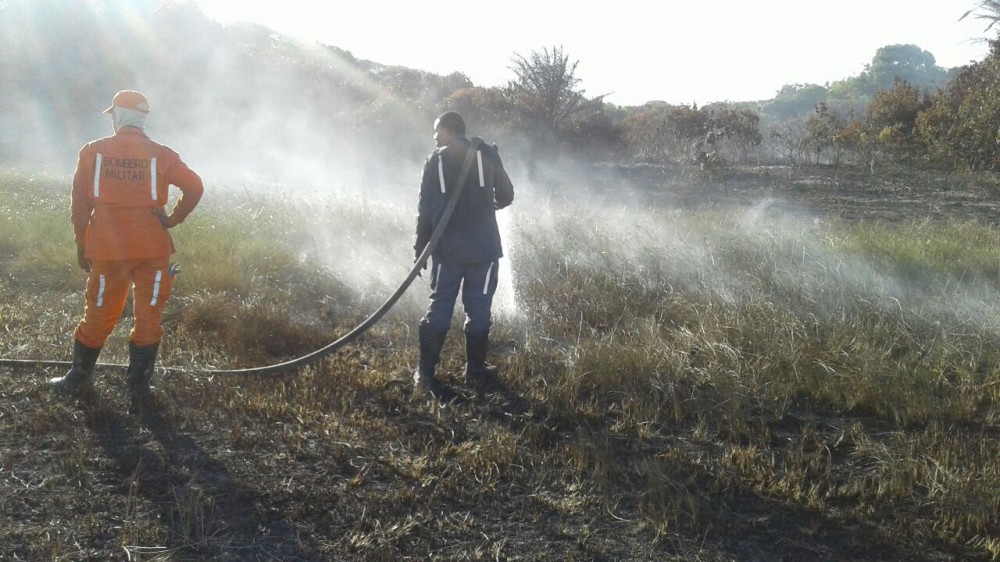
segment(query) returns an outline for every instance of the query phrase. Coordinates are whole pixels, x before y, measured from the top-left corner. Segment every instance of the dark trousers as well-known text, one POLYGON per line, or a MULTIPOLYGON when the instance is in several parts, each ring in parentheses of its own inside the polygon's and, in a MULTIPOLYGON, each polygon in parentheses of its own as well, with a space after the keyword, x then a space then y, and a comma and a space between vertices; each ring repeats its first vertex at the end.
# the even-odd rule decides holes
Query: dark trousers
POLYGON ((462 289, 462 300, 466 316, 464 328, 466 333, 480 334, 489 332, 491 325, 491 306, 498 282, 498 261, 460 264, 435 263, 432 268, 430 303, 422 323, 426 324, 431 331, 441 333, 449 330, 459 290, 462 289))

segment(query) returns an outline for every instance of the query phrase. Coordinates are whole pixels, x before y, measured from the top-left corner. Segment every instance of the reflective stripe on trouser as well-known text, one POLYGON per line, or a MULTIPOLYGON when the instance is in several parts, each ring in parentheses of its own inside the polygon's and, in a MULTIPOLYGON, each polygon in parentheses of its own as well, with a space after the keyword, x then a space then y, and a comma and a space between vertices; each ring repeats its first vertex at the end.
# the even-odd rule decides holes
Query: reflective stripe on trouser
POLYGON ((464 328, 466 332, 475 333, 489 332, 491 324, 491 306, 498 282, 498 263, 493 261, 467 264, 434 264, 432 270, 430 302, 423 321, 433 332, 446 332, 449 328, 460 288, 466 317, 464 328))
POLYGON ((125 307, 129 289, 132 289, 135 323, 129 338, 137 347, 158 343, 162 337, 161 319, 165 305, 171 293, 173 277, 167 272, 169 257, 131 260, 93 261, 87 284, 85 316, 76 329, 75 338, 88 347, 101 348, 117 323, 125 307))

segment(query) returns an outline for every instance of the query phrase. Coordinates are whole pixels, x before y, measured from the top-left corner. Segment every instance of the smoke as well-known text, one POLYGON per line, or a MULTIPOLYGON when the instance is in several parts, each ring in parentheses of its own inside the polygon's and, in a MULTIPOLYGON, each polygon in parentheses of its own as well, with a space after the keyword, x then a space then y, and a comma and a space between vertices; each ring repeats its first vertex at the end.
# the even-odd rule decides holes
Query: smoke
POLYGON ((181 3, 107 1, 86 3, 70 0, 11 1, 0 16, 0 68, 5 78, 0 88, 0 114, 4 119, 0 141, 0 157, 6 162, 30 163, 71 170, 81 145, 113 131, 102 111, 118 89, 141 89, 152 106, 147 130, 153 138, 178 150, 189 164, 217 186, 269 180, 293 186, 370 190, 402 183, 401 172, 422 160, 430 116, 401 100, 347 52, 317 44, 305 44, 252 25, 224 26, 205 17, 196 7, 181 3))
POLYGON ((537 280, 552 277, 552 290, 569 290, 562 284, 571 271, 608 290, 647 295, 653 301, 675 294, 733 310, 767 303, 792 312, 799 318, 835 323, 853 319, 863 310, 876 310, 907 325, 962 327, 976 333, 1000 335, 1000 298, 991 279, 944 270, 934 261, 907 268, 895 260, 882 260, 858 246, 856 229, 795 207, 788 202, 767 198, 745 206, 674 207, 637 202, 636 187, 620 181, 616 190, 624 202, 616 205, 603 198, 566 195, 522 203, 517 209, 512 244, 514 287, 535 285, 537 280))
MULTIPOLYGON (((362 61, 334 47, 298 42, 256 25, 221 25, 185 3, 158 7, 153 1, 85 3, 62 0, 11 0, 0 15, 0 120, 0 161, 70 175, 81 144, 112 132, 110 120, 101 113, 117 89, 141 89, 151 102, 147 133, 175 150, 206 182, 204 205, 217 204, 215 194, 260 193, 299 211, 288 219, 309 231, 302 259, 315 260, 361 292, 389 294, 410 268, 420 170, 430 149, 437 100, 410 99, 403 81, 382 80, 393 70, 362 61)), ((789 301, 803 302, 816 314, 835 315, 845 293, 869 296, 888 308, 906 300, 933 314, 961 314, 983 325, 996 326, 997 297, 980 286, 954 283, 944 291, 923 287, 843 248, 823 221, 774 201, 728 212, 672 207, 669 194, 647 178, 586 162, 506 131, 501 138, 470 121, 469 132, 497 142, 515 186, 515 205, 498 213, 505 250, 495 308, 500 316, 517 317, 524 312, 517 290, 519 277, 547 273, 514 267, 523 263, 571 264, 612 272, 625 282, 656 287, 669 286, 734 306, 769 292, 789 301)), ((420 307, 425 294, 410 290, 410 306, 420 307)))

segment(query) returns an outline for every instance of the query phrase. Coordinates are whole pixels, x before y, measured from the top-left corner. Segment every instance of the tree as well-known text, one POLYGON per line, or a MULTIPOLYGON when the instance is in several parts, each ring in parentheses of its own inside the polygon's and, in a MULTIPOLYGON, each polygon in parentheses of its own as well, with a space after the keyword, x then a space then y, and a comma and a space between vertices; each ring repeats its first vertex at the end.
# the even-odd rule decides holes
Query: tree
POLYGON ((917 143, 914 133, 918 114, 929 106, 929 101, 922 97, 918 88, 897 78, 894 88, 878 91, 867 108, 867 127, 878 140, 879 144, 898 155, 906 156, 913 153, 917 143))
POLYGON ((563 131, 562 137, 573 150, 591 160, 605 160, 619 156, 624 145, 621 125, 617 124, 603 102, 591 102, 601 105, 596 111, 590 111, 571 121, 569 126, 563 131))
POLYGON ((1000 121, 1000 40, 993 40, 991 44, 991 53, 982 61, 965 67, 946 89, 936 93, 931 99, 930 106, 919 115, 916 121, 917 135, 927 146, 932 157, 942 162, 975 170, 1000 168, 1000 145, 996 143, 997 128, 1000 121))
POLYGON ((637 161, 658 163, 668 152, 667 144, 668 136, 667 131, 668 127, 666 115, 669 110, 668 106, 647 104, 646 106, 628 112, 622 120, 622 136, 626 149, 632 158, 637 161))
POLYGON ((488 129, 495 133, 506 134, 510 132, 511 125, 514 120, 513 109, 509 99, 500 88, 467 87, 456 90, 444 100, 441 110, 449 109, 454 110, 465 116, 467 122, 476 123, 478 129, 488 129))
POLYGON ((705 137, 708 113, 700 111, 696 106, 672 106, 665 104, 647 104, 641 108, 628 113, 622 120, 621 133, 624 145, 633 158, 640 161, 659 163, 670 160, 681 161, 687 159, 689 146, 697 139, 705 137))
POLYGON ((442 76, 423 71, 396 66, 381 66, 378 70, 379 81, 396 96, 418 106, 435 107, 454 91, 472 86, 471 80, 464 74, 456 72, 446 76, 442 76))
POLYGON ((705 135, 707 131, 708 116, 706 112, 700 111, 696 104, 691 106, 682 106, 670 108, 665 114, 667 131, 676 141, 685 145, 705 135))
POLYGON ((706 154, 721 151, 716 157, 725 155, 737 161, 743 161, 751 149, 760 145, 763 139, 759 127, 760 116, 754 111, 733 105, 720 103, 700 108, 696 105, 688 106, 676 106, 648 104, 640 109, 629 112, 623 119, 621 127, 622 140, 632 157, 641 161, 658 162, 662 160, 686 161, 698 158, 692 153, 700 150, 706 154))
POLYGON ((760 145, 762 141, 762 137, 759 126, 760 118, 758 114, 748 109, 722 105, 704 109, 709 113, 705 126, 714 136, 718 146, 730 158, 739 163, 744 162, 750 150, 760 145))
POLYGON ((550 50, 534 51, 527 57, 515 53, 512 69, 517 79, 508 83, 508 94, 514 105, 519 108, 526 119, 526 123, 538 125, 557 135, 566 131, 572 120, 600 110, 604 95, 589 101, 585 98, 583 90, 577 90, 580 80, 574 75, 579 61, 570 62, 569 57, 560 47, 554 47, 550 50))
POLYGON ((847 117, 846 122, 841 129, 833 135, 833 145, 851 157, 855 163, 867 163, 873 174, 878 147, 877 139, 869 131, 866 120, 856 114, 852 114, 847 117))
POLYGON ((935 57, 929 52, 913 44, 897 44, 880 47, 861 77, 867 83, 870 93, 891 88, 895 85, 897 80, 901 80, 921 88, 928 88, 937 87, 947 79, 947 72, 936 64, 935 57))
POLYGON ((804 139, 807 117, 796 117, 772 124, 766 137, 769 145, 766 149, 769 153, 793 165, 797 163, 805 146, 804 139))
POLYGON ((828 93, 827 88, 814 84, 796 84, 792 85, 783 85, 767 108, 766 111, 778 119, 783 120, 810 114, 817 105, 826 98, 828 93))
POLYGON ((821 103, 816 106, 812 116, 805 123, 805 133, 801 140, 803 150, 812 153, 816 164, 820 162, 822 154, 829 149, 835 149, 834 163, 839 163, 842 148, 833 141, 844 127, 843 119, 837 113, 830 111, 826 103, 821 103))
POLYGON ((968 11, 959 19, 963 20, 974 12, 979 11, 975 18, 987 21, 989 25, 984 29, 984 33, 989 31, 1000 22, 1000 0, 982 0, 977 7, 968 11))

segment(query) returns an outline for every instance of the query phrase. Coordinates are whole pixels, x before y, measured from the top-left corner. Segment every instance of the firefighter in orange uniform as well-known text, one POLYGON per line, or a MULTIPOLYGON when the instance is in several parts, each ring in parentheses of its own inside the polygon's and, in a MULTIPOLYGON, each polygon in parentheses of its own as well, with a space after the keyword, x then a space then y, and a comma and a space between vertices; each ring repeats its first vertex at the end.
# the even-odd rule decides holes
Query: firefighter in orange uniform
POLYGON ((175 249, 168 229, 180 224, 196 206, 203 193, 202 179, 187 166, 173 150, 149 139, 144 130, 149 107, 146 97, 137 91, 125 90, 117 93, 106 113, 111 115, 115 134, 89 143, 81 149, 72 185, 71 212, 80 267, 88 272, 85 315, 75 331, 72 367, 65 376, 49 380, 57 390, 78 393, 91 386, 94 367, 102 347, 123 312, 128 294, 132 289, 135 324, 130 333, 127 384, 133 413, 148 404, 151 397, 150 382, 162 333, 161 319, 165 304, 170 296, 174 272, 170 270, 169 259, 175 249), (169 215, 165 212, 170 184, 178 187, 182 193, 169 215))

